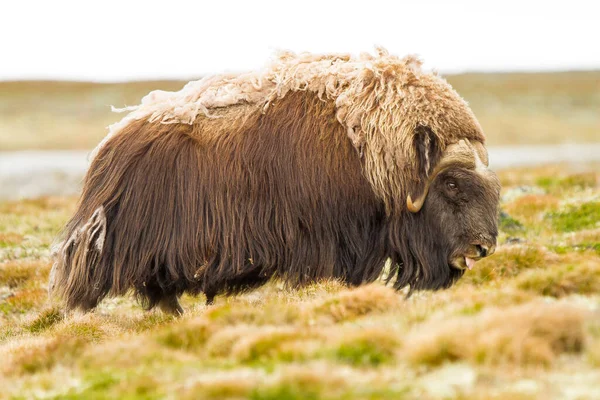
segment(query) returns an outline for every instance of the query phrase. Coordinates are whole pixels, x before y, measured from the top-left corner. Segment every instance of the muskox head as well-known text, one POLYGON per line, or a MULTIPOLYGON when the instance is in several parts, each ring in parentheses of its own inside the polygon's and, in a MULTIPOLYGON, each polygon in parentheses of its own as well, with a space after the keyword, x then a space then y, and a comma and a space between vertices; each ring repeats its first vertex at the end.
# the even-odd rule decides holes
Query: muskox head
POLYGON ((397 285, 410 284, 412 289, 437 289, 449 286, 464 273, 465 269, 471 269, 477 261, 494 253, 498 231, 497 219, 500 189, 500 183, 495 173, 488 169, 487 151, 481 142, 463 139, 441 151, 429 128, 419 127, 415 136, 415 145, 420 173, 426 177, 414 189, 418 194, 409 193, 406 200, 407 215, 403 224, 404 242, 400 247, 400 267, 397 285))

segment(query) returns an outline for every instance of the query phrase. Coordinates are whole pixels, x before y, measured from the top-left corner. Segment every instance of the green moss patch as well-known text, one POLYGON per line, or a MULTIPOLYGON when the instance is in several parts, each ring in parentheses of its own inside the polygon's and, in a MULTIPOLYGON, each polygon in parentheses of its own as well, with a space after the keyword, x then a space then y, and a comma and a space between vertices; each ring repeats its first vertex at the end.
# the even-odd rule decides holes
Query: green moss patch
POLYGON ((500 230, 509 234, 516 234, 525 231, 525 227, 517 220, 509 215, 508 213, 501 211, 499 215, 499 228, 500 230))
POLYGON ((576 252, 580 253, 590 251, 595 253, 600 256, 600 243, 594 243, 582 242, 584 243, 579 243, 571 245, 558 245, 550 247, 555 253, 563 255, 572 252, 576 252))
POLYGON ((554 229, 561 232, 571 232, 584 229, 592 228, 600 225, 600 202, 587 202, 577 205, 569 206, 566 210, 557 212, 548 213, 546 217, 554 229))
POLYGON ((575 189, 582 189, 591 188, 597 186, 597 181, 596 174, 592 172, 587 172, 585 173, 578 173, 565 176, 544 176, 537 179, 535 184, 550 192, 557 192, 575 189))
POLYGON ((376 366, 393 361, 400 345, 399 340, 390 333, 385 331, 377 331, 367 330, 343 340, 334 352, 336 359, 342 362, 350 364, 354 366, 376 366))

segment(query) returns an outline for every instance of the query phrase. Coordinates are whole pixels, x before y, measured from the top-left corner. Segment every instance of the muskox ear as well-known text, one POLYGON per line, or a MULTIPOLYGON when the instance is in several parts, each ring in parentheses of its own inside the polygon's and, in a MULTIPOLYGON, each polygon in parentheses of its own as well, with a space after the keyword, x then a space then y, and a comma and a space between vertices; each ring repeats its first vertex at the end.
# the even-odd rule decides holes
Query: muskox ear
POLYGON ((408 189, 407 206, 411 212, 418 212, 422 206, 426 195, 425 191, 427 183, 434 168, 440 158, 442 153, 439 144, 435 135, 429 127, 420 125, 415 130, 413 144, 416 155, 416 168, 413 187, 408 189))
POLYGON ((429 177, 441 155, 441 152, 435 135, 429 127, 420 125, 415 129, 414 142, 414 146, 416 151, 417 161, 417 173, 421 181, 426 181, 429 177))

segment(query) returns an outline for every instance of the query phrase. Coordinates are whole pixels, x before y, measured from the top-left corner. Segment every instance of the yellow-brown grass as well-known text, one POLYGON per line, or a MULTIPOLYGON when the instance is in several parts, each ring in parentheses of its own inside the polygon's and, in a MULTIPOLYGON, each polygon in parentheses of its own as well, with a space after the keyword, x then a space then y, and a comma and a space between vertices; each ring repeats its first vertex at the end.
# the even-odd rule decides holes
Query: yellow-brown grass
POLYGON ((477 318, 471 316, 454 318, 431 325, 426 324, 413 332, 407 339, 405 345, 408 358, 415 364, 423 364, 435 366, 443 363, 464 360, 479 364, 514 364, 518 365, 539 364, 548 365, 559 355, 566 352, 580 352, 584 346, 585 334, 584 324, 589 314, 579 309, 568 305, 558 304, 548 304, 541 302, 532 302, 528 304, 504 309, 491 309, 481 313, 477 318))
POLYGON ((526 290, 530 290, 545 296, 562 297, 572 294, 592 294, 600 292, 600 260, 589 260, 580 258, 574 262, 562 265, 553 266, 544 270, 528 271, 521 276, 516 281, 517 287, 526 290))
POLYGON ((465 276, 461 284, 477 284, 515 276, 525 270, 536 268, 547 268, 557 262, 560 258, 555 254, 550 252, 544 248, 528 245, 516 244, 518 245, 511 245, 501 246, 493 257, 488 258, 481 261, 477 264, 477 268, 465 276))
POLYGON ((379 312, 392 310, 401 304, 401 296, 390 288, 377 285, 368 285, 350 291, 344 292, 336 296, 327 299, 316 306, 313 310, 315 317, 321 317, 331 319, 336 322, 354 319, 367 314, 375 312, 379 312))
POLYGON ((23 285, 32 279, 43 280, 47 279, 50 267, 48 262, 44 261, 11 260, 9 261, 0 263, 0 286, 7 286, 10 288, 15 288, 23 285))

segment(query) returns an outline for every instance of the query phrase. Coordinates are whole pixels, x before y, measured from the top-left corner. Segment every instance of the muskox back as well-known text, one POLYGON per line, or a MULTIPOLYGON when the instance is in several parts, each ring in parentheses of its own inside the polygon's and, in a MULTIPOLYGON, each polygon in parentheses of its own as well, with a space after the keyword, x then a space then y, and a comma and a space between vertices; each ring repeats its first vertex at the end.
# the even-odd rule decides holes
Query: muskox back
POLYGON ((259 286, 276 276, 292 286, 303 285, 321 278, 334 277, 351 284, 372 281, 378 277, 389 255, 385 249, 385 208, 364 176, 361 158, 342 127, 335 118, 334 105, 308 92, 296 92, 276 101, 266 113, 256 112, 254 105, 242 105, 216 110, 212 117, 200 116, 191 124, 163 124, 142 119, 132 122, 103 145, 89 167, 78 209, 63 233, 63 241, 57 252, 50 288, 64 299, 68 308, 92 309, 103 297, 123 295, 131 288, 146 307, 160 306, 165 312, 182 312, 176 298, 185 292, 195 295, 202 291, 210 304, 216 294, 240 292, 259 286))

